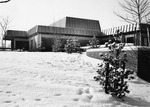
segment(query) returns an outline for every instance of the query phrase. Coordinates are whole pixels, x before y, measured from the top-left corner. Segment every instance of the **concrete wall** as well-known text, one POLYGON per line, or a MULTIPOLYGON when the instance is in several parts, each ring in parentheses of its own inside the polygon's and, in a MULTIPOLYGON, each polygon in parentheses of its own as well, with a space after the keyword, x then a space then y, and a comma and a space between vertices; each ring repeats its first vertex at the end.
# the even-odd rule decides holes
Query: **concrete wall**
POLYGON ((41 45, 41 34, 38 34, 34 36, 29 38, 29 50, 37 50, 41 45))
POLYGON ((61 19, 51 24, 50 25, 50 26, 59 27, 66 27, 66 18, 62 18, 64 19, 61 19))
POLYGON ((35 36, 31 37, 29 39, 29 48, 30 52, 31 50, 35 50, 36 46, 35 48, 36 43, 35 40, 35 36))
MULTIPOLYGON (((149 47, 137 46, 139 47, 133 46, 128 46, 124 48, 124 50, 127 54, 127 60, 128 60, 126 64, 126 68, 134 70, 137 74, 137 76, 149 82, 150 82, 150 49, 149 47)), ((100 49, 93 49, 87 50, 86 55, 87 53, 87 56, 98 59, 102 60, 102 58, 100 58, 99 53, 108 53, 108 48, 102 48, 100 49)))
POLYGON ((141 47, 143 48, 138 48, 138 71, 137 75, 141 78, 149 82, 150 82, 150 47, 141 47))
MULTIPOLYGON (((137 58, 138 54, 137 51, 137 47, 133 46, 126 46, 124 49, 124 50, 127 54, 127 58, 128 62, 126 64, 126 68, 131 69, 137 72, 138 71, 137 64, 137 58)), ((87 50, 86 54, 87 56, 101 60, 103 59, 98 55, 101 53, 108 53, 109 49, 108 51, 108 48, 101 48, 97 49, 91 49, 87 50)))

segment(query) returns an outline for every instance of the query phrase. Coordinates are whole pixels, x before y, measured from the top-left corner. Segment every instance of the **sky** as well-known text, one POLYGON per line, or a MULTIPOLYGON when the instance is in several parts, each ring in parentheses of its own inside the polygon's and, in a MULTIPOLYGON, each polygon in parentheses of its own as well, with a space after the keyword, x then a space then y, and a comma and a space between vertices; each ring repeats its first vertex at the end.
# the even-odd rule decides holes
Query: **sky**
MULTIPOLYGON (((37 25, 49 25, 54 22, 67 16, 74 17, 99 20, 100 24, 102 30, 108 29, 113 27, 117 27, 122 25, 127 24, 114 14, 114 11, 119 12, 121 9, 119 5, 118 4, 118 0, 11 0, 11 1, 5 4, 5 3, 0 4, 0 16, 3 17, 9 17, 9 19, 11 22, 8 29, 17 30, 26 30, 26 31, 37 25)), ((121 1, 123 0, 119 0, 121 1)))

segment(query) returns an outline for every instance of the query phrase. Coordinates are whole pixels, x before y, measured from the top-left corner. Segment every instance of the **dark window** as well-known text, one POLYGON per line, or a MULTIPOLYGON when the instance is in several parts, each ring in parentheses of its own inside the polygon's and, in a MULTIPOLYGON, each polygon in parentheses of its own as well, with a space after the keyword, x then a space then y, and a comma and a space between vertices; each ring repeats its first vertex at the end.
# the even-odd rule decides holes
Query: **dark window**
POLYGON ((134 38, 132 37, 128 37, 127 39, 127 43, 134 43, 134 38))

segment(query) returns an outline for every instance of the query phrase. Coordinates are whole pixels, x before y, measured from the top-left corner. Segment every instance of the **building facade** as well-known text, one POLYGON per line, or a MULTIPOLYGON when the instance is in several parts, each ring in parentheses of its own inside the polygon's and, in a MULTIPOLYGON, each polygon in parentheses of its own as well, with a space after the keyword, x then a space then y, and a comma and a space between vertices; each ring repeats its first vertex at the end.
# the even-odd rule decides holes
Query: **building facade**
POLYGON ((125 25, 123 26, 113 28, 104 30, 101 31, 101 29, 100 24, 98 20, 85 19, 72 17, 66 17, 64 18, 59 20, 49 25, 50 26, 37 25, 27 31, 23 31, 9 30, 5 33, 4 38, 4 40, 10 40, 11 42, 11 49, 13 50, 18 49, 22 49, 32 51, 37 51, 42 48, 43 49, 47 51, 51 51, 52 50, 52 46, 54 39, 59 38, 61 39, 63 44, 65 44, 66 40, 71 37, 74 37, 78 39, 80 43, 81 46, 87 46, 88 43, 89 45, 89 41, 94 35, 100 42, 100 44, 103 44, 113 37, 113 36, 116 32, 118 29, 121 33, 122 41, 126 43, 132 43, 137 46, 141 45, 144 46, 150 46, 150 25, 148 24, 142 24, 140 25, 141 29, 141 31, 138 30, 139 26, 136 24, 125 25))
POLYGON ((122 41, 126 43, 131 43, 136 46, 150 46, 150 25, 148 24, 140 24, 141 31, 140 29, 139 31, 139 25, 137 24, 130 24, 128 25, 127 25, 116 27, 110 29, 102 30, 103 35, 102 35, 100 39, 102 42, 103 43, 107 42, 110 38, 111 39, 116 32, 118 29, 119 31, 120 32, 122 41))
POLYGON ((86 46, 89 42, 90 39, 94 36, 99 39, 100 39, 101 35, 102 35, 101 30, 101 28, 98 20, 94 20, 78 18, 70 17, 66 17, 62 19, 55 22, 48 26, 38 25, 34 27, 27 31, 20 31, 8 30, 5 35, 4 38, 6 40, 11 40, 11 46, 12 50, 17 49, 22 49, 34 51, 40 49, 38 48, 42 48, 48 51, 51 51, 52 49, 53 40, 56 38, 59 38, 63 40, 61 41, 64 41, 70 37, 74 37, 78 39, 80 41, 80 45, 82 46, 86 46))

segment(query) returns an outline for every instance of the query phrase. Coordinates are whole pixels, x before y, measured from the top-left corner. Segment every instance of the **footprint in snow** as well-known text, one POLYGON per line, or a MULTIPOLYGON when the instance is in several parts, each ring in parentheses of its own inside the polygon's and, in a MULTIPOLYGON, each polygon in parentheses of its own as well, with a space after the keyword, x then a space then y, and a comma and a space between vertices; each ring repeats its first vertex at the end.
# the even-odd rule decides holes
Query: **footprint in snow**
POLYGON ((77 89, 76 95, 77 94, 78 95, 82 95, 83 94, 83 90, 84 89, 81 88, 77 89))
POLYGON ((90 89, 88 88, 84 88, 84 93, 90 93, 90 89))
POLYGON ((62 107, 66 107, 68 106, 64 106, 62 107))
POLYGON ((20 99, 23 101, 25 101, 25 98, 20 99))
POLYGON ((81 88, 77 89, 77 90, 76 94, 81 95, 84 93, 90 94, 91 92, 92 90, 93 92, 92 88, 81 88))
POLYGON ((7 101, 3 101, 3 103, 11 103, 13 101, 8 101, 10 100, 7 101))
POLYGON ((79 101, 79 99, 78 98, 74 98, 73 101, 79 101))
POLYGON ((42 100, 38 98, 36 99, 34 100, 36 101, 40 101, 42 100))
POLYGON ((81 102, 85 102, 90 103, 92 98, 93 98, 93 95, 92 95, 85 93, 84 93, 80 99, 81 102))
POLYGON ((6 91, 6 93, 13 93, 10 91, 6 91))
POLYGON ((61 96, 61 94, 54 94, 54 96, 61 96))
POLYGON ((12 94, 12 96, 16 96, 16 94, 12 94))

